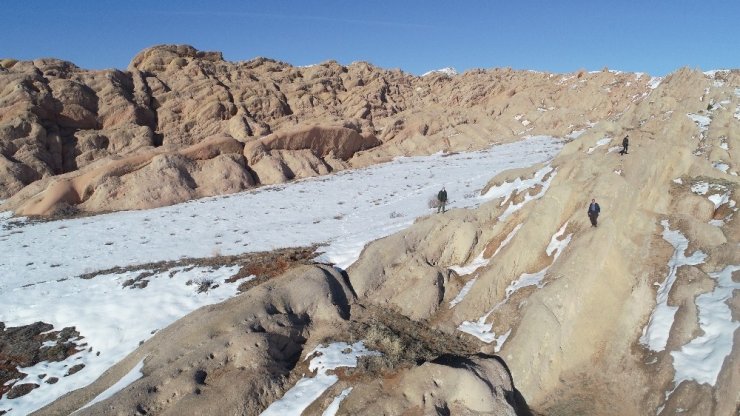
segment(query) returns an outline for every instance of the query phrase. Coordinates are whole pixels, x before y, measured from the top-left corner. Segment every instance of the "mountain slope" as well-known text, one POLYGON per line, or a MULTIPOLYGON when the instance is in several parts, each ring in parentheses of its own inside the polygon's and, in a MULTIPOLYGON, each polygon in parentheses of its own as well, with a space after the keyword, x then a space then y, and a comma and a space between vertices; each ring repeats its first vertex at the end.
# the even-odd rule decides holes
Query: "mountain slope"
MULTIPOLYGON (((305 414, 419 413, 424 414, 652 414, 733 415, 740 401, 739 351, 740 227, 737 216, 740 109, 740 74, 737 70, 703 73, 682 68, 657 85, 633 74, 596 73, 563 77, 498 70, 409 79, 412 86, 438 88, 427 96, 405 96, 404 74, 389 71, 400 83, 386 92, 387 107, 359 124, 319 127, 343 135, 316 134, 306 125, 296 133, 279 130, 242 146, 263 150, 275 173, 279 166, 312 166, 341 159, 344 169, 370 164, 399 153, 476 148, 491 140, 509 141, 540 130, 569 138, 551 161, 555 138, 529 139, 491 149, 515 149, 490 166, 482 153, 442 154, 257 190, 277 200, 305 192, 309 203, 282 212, 277 204, 255 204, 250 193, 151 210, 43 223, 4 219, 2 241, 10 243, 14 255, 3 263, 15 287, 1 294, 16 303, 20 295, 76 282, 87 260, 95 270, 129 260, 131 223, 145 230, 187 228, 186 238, 157 237, 144 255, 173 260, 184 254, 203 256, 217 244, 233 254, 312 235, 312 242, 329 242, 323 264, 301 265, 281 275, 262 275, 239 296, 199 309, 156 333, 93 383, 71 392, 38 413, 68 415, 120 380, 125 380, 110 397, 81 410, 81 414, 216 412, 220 410, 254 413, 269 409, 305 409, 305 414), (452 105, 454 86, 464 90, 462 82, 504 75, 521 83, 514 94, 475 95, 496 83, 467 84, 471 89, 460 107, 452 105), (67 227, 90 231, 80 246, 110 254, 90 260, 86 249, 65 258, 66 249, 52 250, 67 227), (451 194, 451 209, 443 214, 425 216, 427 199, 443 183, 451 194), (508 101, 501 113, 436 130, 448 112, 473 117, 508 101), (592 197, 602 205, 598 228, 590 225, 585 212, 592 197), (633 88, 644 89, 610 107, 601 99, 633 88), (335 185, 341 204, 323 193, 310 192, 316 183, 335 185), (62 260, 23 267, 43 250, 62 260), (404 120, 390 138, 377 127, 383 121, 404 120), (562 109, 537 106, 539 101, 563 93, 562 109), (262 213, 277 222, 271 231, 257 227, 262 213), (530 162, 502 172, 500 166, 526 157, 530 162), (425 127, 413 134, 408 121, 425 120, 425 127), (629 154, 620 154, 622 137, 630 137, 629 154), (604 80, 623 80, 624 86, 598 84, 604 80), (197 227, 200 206, 209 213, 197 227), (408 103, 427 103, 423 110, 412 109, 408 103), (340 138, 329 146, 317 137, 340 138), (376 174, 389 168, 391 177, 376 174)), ((157 48, 141 53, 131 65, 155 73, 199 73, 197 69, 228 70, 217 54, 157 48)), ((145 150, 153 158, 173 159, 182 144, 208 151, 185 150, 192 160, 209 160, 211 143, 242 144, 235 136, 189 143, 215 124, 204 123, 190 136, 181 130, 169 144, 145 150)), ((300 113, 292 103, 288 114, 277 93, 261 105, 274 110, 275 127, 300 113)), ((153 272, 148 270, 115 290, 143 289, 153 272)), ((21 207, 45 186, 19 192, 6 206, 21 207)), ((32 306, 12 309, 19 326, 25 314, 46 312, 32 306)), ((236 282, 219 278, 219 296, 236 282)), ((290 104, 290 87, 275 82, 290 104)), ((67 186, 83 182, 70 171, 67 186)), ((295 71, 325 71, 333 64, 295 71)), ((97 277, 121 279, 115 270, 97 277)), ((167 269, 153 274, 166 283, 167 269)), ((261 61, 260 65, 282 68, 280 63, 261 61)))
POLYGON ((418 155, 446 151, 474 150, 531 135, 544 134, 562 137, 602 119, 613 118, 648 95, 652 78, 639 74, 603 72, 559 75, 502 69, 470 71, 453 77, 438 74, 416 77, 397 70, 385 70, 360 61, 345 67, 333 61, 305 68, 263 58, 242 62, 225 62, 219 53, 198 51, 188 46, 162 45, 145 50, 134 57, 127 70, 87 71, 67 62, 50 59, 31 61, 3 60, 0 69, 0 108, 0 198, 9 198, 29 184, 34 186, 8 201, 3 208, 30 214, 93 212, 162 206, 199 197, 237 192, 259 184, 274 183, 386 161, 400 155, 418 155), (236 143, 225 151, 191 158, 184 149, 214 140, 229 137, 236 143), (51 197, 41 207, 28 199, 48 190, 51 197), (332 139, 346 151, 333 154, 321 143, 332 139), (220 184, 203 179, 226 170, 220 184), (59 196, 58 187, 69 189, 59 196))

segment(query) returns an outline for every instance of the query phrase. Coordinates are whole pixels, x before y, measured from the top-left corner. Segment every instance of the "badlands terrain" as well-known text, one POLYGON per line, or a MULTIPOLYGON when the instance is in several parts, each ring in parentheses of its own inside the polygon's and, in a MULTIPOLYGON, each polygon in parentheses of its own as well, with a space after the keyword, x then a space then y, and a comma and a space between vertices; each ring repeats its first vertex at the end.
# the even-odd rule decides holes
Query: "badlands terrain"
POLYGON ((158 46, 140 52, 125 70, 90 71, 53 58, 30 61, 0 60, 0 344, 0 414, 159 415, 241 414, 370 415, 736 415, 740 407, 740 232, 736 204, 740 155, 740 70, 701 71, 683 68, 663 78, 607 70, 558 74, 500 69, 431 72, 420 77, 359 62, 345 66, 332 61, 303 68, 263 58, 238 63, 188 46, 158 46), (451 197, 447 212, 436 214, 434 195, 444 185, 451 197), (592 197, 602 206, 598 227, 591 227, 585 212, 592 197), (629 154, 620 154, 622 137, 630 135, 629 154))

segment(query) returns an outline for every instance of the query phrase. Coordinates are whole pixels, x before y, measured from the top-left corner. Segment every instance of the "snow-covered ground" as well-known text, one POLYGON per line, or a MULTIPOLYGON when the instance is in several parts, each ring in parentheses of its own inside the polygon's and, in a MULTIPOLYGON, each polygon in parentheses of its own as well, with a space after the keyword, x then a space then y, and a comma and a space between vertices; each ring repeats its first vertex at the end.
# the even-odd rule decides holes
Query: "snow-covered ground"
POLYGON ((731 199, 731 192, 727 186, 720 184, 700 181, 693 184, 690 188, 692 192, 698 195, 707 195, 707 199, 714 204, 716 210, 718 208, 725 203, 734 211, 736 211, 736 202, 731 199))
POLYGON ((345 389, 336 397, 334 399, 321 415, 323 416, 335 416, 339 409, 341 403, 349 394, 354 388, 350 387, 345 389))
POLYGON ((36 379, 39 387, 16 399, 0 398, 0 410, 12 410, 11 414, 27 414, 49 403, 66 392, 86 386, 138 347, 139 343, 153 336, 156 331, 167 326, 188 313, 202 306, 220 302, 235 295, 239 282, 229 284, 224 281, 239 271, 237 267, 224 267, 216 269, 198 267, 190 269, 177 268, 154 274, 146 278, 146 287, 127 285, 128 280, 137 278, 142 272, 130 272, 102 275, 89 279, 76 278, 60 281, 48 281, 31 285, 14 287, 0 294, 2 308, 0 320, 10 327, 30 324, 39 321, 50 323, 58 331, 65 327, 74 326, 83 338, 77 342, 82 351, 59 362, 41 362, 32 367, 22 368, 22 372, 29 375, 21 383, 36 379), (210 280, 219 286, 199 293, 200 282, 210 280), (81 363, 86 367, 71 375, 65 376, 70 368, 81 363), (53 384, 46 383, 54 377, 59 380, 53 384))
MULTIPOLYGON (((123 287, 126 281, 137 276, 140 272, 111 273, 86 280, 77 277, 82 274, 110 268, 190 257, 206 257, 325 243, 323 259, 344 268, 356 260, 365 244, 405 228, 420 216, 431 214, 428 202, 443 185, 450 195, 449 208, 474 207, 492 199, 494 194, 479 196, 480 190, 493 176, 507 169, 526 167, 549 160, 561 149, 562 143, 550 137, 539 136, 515 143, 496 146, 480 152, 404 158, 373 167, 268 187, 229 196, 209 198, 152 210, 121 212, 85 218, 47 222, 29 222, 13 218, 7 213, 0 213, 0 306, 0 321, 11 327, 41 321, 53 324, 56 331, 72 325, 77 328, 91 352, 76 354, 59 363, 42 363, 23 371, 32 377, 57 375, 61 380, 55 384, 46 384, 17 399, 0 398, 0 410, 14 409, 8 414, 27 414, 71 390, 88 384, 150 337, 152 333, 201 306, 219 302, 235 294, 237 283, 229 284, 224 281, 236 272, 235 268, 207 269, 203 268, 170 270, 147 278, 149 282, 145 288, 123 287), (197 292, 198 281, 210 280, 219 286, 202 293, 197 292), (86 367, 71 376, 63 377, 68 367, 83 362, 86 367)), ((519 181, 518 186, 547 185, 555 172, 548 167, 537 174, 533 182, 519 181)), ((505 195, 522 188, 510 184, 498 191, 505 195)))
MULTIPOLYGON (((694 381, 699 384, 714 386, 724 363, 725 359, 732 351, 734 333, 740 326, 740 322, 734 320, 728 301, 732 299, 734 291, 740 290, 740 283, 733 281, 732 274, 740 269, 740 265, 728 265, 721 271, 707 274, 715 281, 714 289, 710 292, 698 295, 694 301, 697 308, 700 331, 700 335, 694 338, 677 350, 671 351, 672 363, 674 370, 673 388, 665 393, 665 401, 674 392, 683 381, 694 381)), ((674 246, 674 253, 669 262, 669 274, 659 286, 656 301, 657 305, 651 316, 648 324, 644 329, 640 342, 653 351, 661 351, 665 349, 678 306, 667 305, 668 296, 676 279, 677 269, 684 265, 694 265, 701 264, 707 256, 698 250, 689 256, 684 255, 690 241, 677 230, 670 230, 667 220, 661 222, 664 228, 663 238, 674 246)))

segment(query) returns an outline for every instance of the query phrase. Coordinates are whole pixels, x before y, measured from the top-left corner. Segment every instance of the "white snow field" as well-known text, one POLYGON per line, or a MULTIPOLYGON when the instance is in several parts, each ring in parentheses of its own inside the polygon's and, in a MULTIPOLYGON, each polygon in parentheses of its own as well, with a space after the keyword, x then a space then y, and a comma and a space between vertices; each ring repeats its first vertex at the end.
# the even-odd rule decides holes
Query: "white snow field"
POLYGON ((108 369, 137 348, 140 342, 149 339, 157 330, 167 326, 199 307, 220 302, 234 296, 241 281, 229 284, 223 282, 236 273, 240 267, 224 267, 217 269, 198 267, 188 270, 181 268, 171 269, 146 278, 148 282, 145 288, 123 287, 126 281, 138 276, 141 272, 100 275, 88 280, 76 278, 62 281, 50 281, 27 286, 16 287, 0 294, 2 309, 0 320, 10 327, 42 321, 52 324, 57 331, 74 325, 83 338, 76 343, 82 351, 59 362, 41 362, 32 367, 22 368, 22 372, 28 374, 25 380, 35 381, 39 387, 16 399, 0 398, 0 410, 13 410, 8 414, 27 414, 49 403, 65 393, 85 386, 94 381, 108 369), (199 282, 205 279, 211 280, 219 286, 198 294, 199 282), (85 367, 72 375, 65 376, 70 367, 83 363, 85 367), (52 376, 60 380, 54 384, 46 383, 52 376), (45 374, 44 380, 38 377, 45 374))
MULTIPOLYGON (((40 387, 17 399, 0 398, 0 410, 10 410, 7 416, 31 413, 69 391, 86 386, 162 328, 199 307, 222 301, 235 294, 238 283, 224 283, 237 269, 178 268, 147 278, 149 284, 142 289, 122 286, 140 272, 99 275, 87 281, 78 277, 82 274, 112 268, 168 260, 235 254, 325 243, 321 259, 345 268, 355 261, 366 243, 404 229, 421 216, 432 214, 427 202, 445 185, 450 195, 449 208, 475 207, 494 198, 490 195, 479 196, 481 188, 495 175, 507 169, 528 167, 552 159, 562 147, 560 139, 538 135, 516 143, 499 145, 480 152, 400 158, 381 165, 257 189, 228 196, 207 198, 153 210, 129 211, 69 220, 30 222, 0 212, 0 319, 8 328, 42 321, 54 325, 54 330, 75 326, 88 349, 61 362, 43 363, 21 370, 32 379, 41 374, 60 377, 57 384, 38 383, 40 387), (196 289, 201 280, 210 280, 219 286, 199 294, 196 289), (83 362, 86 367, 71 376, 63 377, 68 367, 83 362)), ((535 186, 552 168, 547 167, 536 180, 516 182, 523 187, 535 186)), ((518 186, 506 186, 509 194, 518 186)))

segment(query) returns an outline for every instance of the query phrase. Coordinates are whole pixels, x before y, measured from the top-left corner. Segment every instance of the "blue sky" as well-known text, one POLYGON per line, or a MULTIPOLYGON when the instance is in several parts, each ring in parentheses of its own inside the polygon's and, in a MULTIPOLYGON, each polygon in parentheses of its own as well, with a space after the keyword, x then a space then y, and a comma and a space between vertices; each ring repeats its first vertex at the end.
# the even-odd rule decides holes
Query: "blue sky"
POLYGON ((664 75, 683 66, 705 69, 740 68, 740 1, 553 1, 336 1, 247 1, 225 0, 214 2, 192 0, 170 1, 97 1, 0 0, 0 56, 21 59, 55 57, 71 61, 84 68, 125 68, 136 53, 149 46, 165 43, 190 44, 199 49, 222 51, 226 60, 239 61, 262 55, 300 66, 334 59, 344 64, 363 59, 384 68, 398 68, 416 74, 449 65, 461 71, 473 68, 507 67, 557 72, 571 72, 579 69, 596 70, 603 68, 647 72, 653 75, 664 75))

